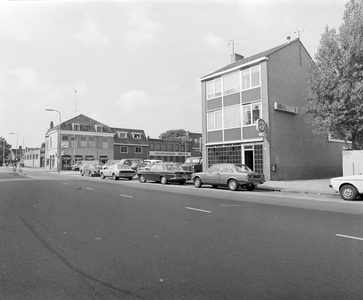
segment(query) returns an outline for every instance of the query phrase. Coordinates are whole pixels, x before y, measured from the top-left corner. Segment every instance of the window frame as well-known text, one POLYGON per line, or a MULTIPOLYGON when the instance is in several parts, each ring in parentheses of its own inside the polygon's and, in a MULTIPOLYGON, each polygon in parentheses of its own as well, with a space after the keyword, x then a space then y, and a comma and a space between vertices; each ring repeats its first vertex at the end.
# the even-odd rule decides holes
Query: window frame
POLYGON ((120 153, 129 153, 128 150, 128 146, 120 146, 120 153), (126 149, 126 151, 122 151, 122 149, 126 149))

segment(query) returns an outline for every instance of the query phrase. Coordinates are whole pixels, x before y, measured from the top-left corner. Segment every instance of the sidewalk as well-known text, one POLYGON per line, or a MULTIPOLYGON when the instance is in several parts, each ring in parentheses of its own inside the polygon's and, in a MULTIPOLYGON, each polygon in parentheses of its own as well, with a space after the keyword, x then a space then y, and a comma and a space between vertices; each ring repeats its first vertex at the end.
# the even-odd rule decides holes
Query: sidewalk
POLYGON ((336 191, 329 187, 330 179, 313 179, 309 180, 305 180, 285 181, 268 181, 263 184, 258 186, 258 189, 263 190, 272 190, 282 192, 290 192, 305 194, 321 195, 332 196, 339 196, 339 193, 335 192, 336 191))

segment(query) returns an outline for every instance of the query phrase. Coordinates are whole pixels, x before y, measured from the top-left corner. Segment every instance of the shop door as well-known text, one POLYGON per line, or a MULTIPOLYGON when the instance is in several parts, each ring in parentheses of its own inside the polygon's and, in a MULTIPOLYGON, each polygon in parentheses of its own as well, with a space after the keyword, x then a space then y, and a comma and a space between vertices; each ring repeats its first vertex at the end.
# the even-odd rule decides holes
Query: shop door
POLYGON ((253 152, 253 150, 245 150, 244 153, 244 164, 248 166, 251 170, 254 170, 253 152))

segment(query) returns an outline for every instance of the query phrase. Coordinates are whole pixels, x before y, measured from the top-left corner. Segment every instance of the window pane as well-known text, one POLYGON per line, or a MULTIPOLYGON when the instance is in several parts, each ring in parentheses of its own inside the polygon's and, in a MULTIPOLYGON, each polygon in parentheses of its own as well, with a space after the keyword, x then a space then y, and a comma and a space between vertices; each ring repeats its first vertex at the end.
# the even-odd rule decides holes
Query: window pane
POLYGON ((218 111, 216 112, 215 113, 215 128, 213 129, 221 129, 222 127, 222 111, 218 111))
POLYGON ((240 106, 231 106, 233 107, 228 107, 224 109, 224 128, 229 128, 238 127, 242 124, 241 123, 240 106))
POLYGON ((222 93, 221 92, 222 87, 221 84, 221 78, 217 78, 219 79, 215 79, 215 97, 221 96, 222 93))
POLYGON ((239 72, 234 72, 223 76, 223 85, 224 95, 225 95, 237 92, 240 90, 239 79, 239 72))
POLYGON ((260 86, 260 73, 259 66, 251 68, 251 86, 253 87, 260 86))
POLYGON ((214 82, 213 80, 208 82, 207 83, 207 99, 209 99, 214 97, 214 82))
POLYGON ((208 118, 208 130, 213 130, 214 128, 214 112, 210 112, 212 113, 208 113, 207 120, 208 118))
POLYGON ((87 137, 83 136, 81 138, 81 148, 86 148, 86 138, 87 137))
POLYGON ((261 109, 260 111, 261 103, 257 103, 259 104, 253 104, 252 107, 252 121, 254 125, 259 118, 260 120, 261 114, 261 109))
POLYGON ((250 70, 248 69, 246 70, 245 70, 241 72, 242 76, 242 90, 244 90, 250 88, 250 70))
POLYGON ((251 109, 250 105, 246 105, 248 106, 243 106, 243 125, 251 125, 251 109))

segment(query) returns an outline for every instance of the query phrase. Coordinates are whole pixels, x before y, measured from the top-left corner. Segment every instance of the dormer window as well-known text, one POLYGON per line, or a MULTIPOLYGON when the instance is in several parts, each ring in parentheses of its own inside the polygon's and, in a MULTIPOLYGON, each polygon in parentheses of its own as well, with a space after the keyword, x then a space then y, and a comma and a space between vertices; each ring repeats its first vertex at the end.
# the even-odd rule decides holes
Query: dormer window
POLYGON ((132 133, 133 138, 136 139, 141 139, 141 133, 132 133))
POLYGON ((103 126, 101 125, 95 125, 95 131, 98 132, 103 132, 103 126))
POLYGON ((117 132, 118 137, 121 138, 127 138, 127 132, 117 132))
POLYGON ((72 130, 75 131, 80 131, 80 124, 74 123, 72 123, 72 130))

